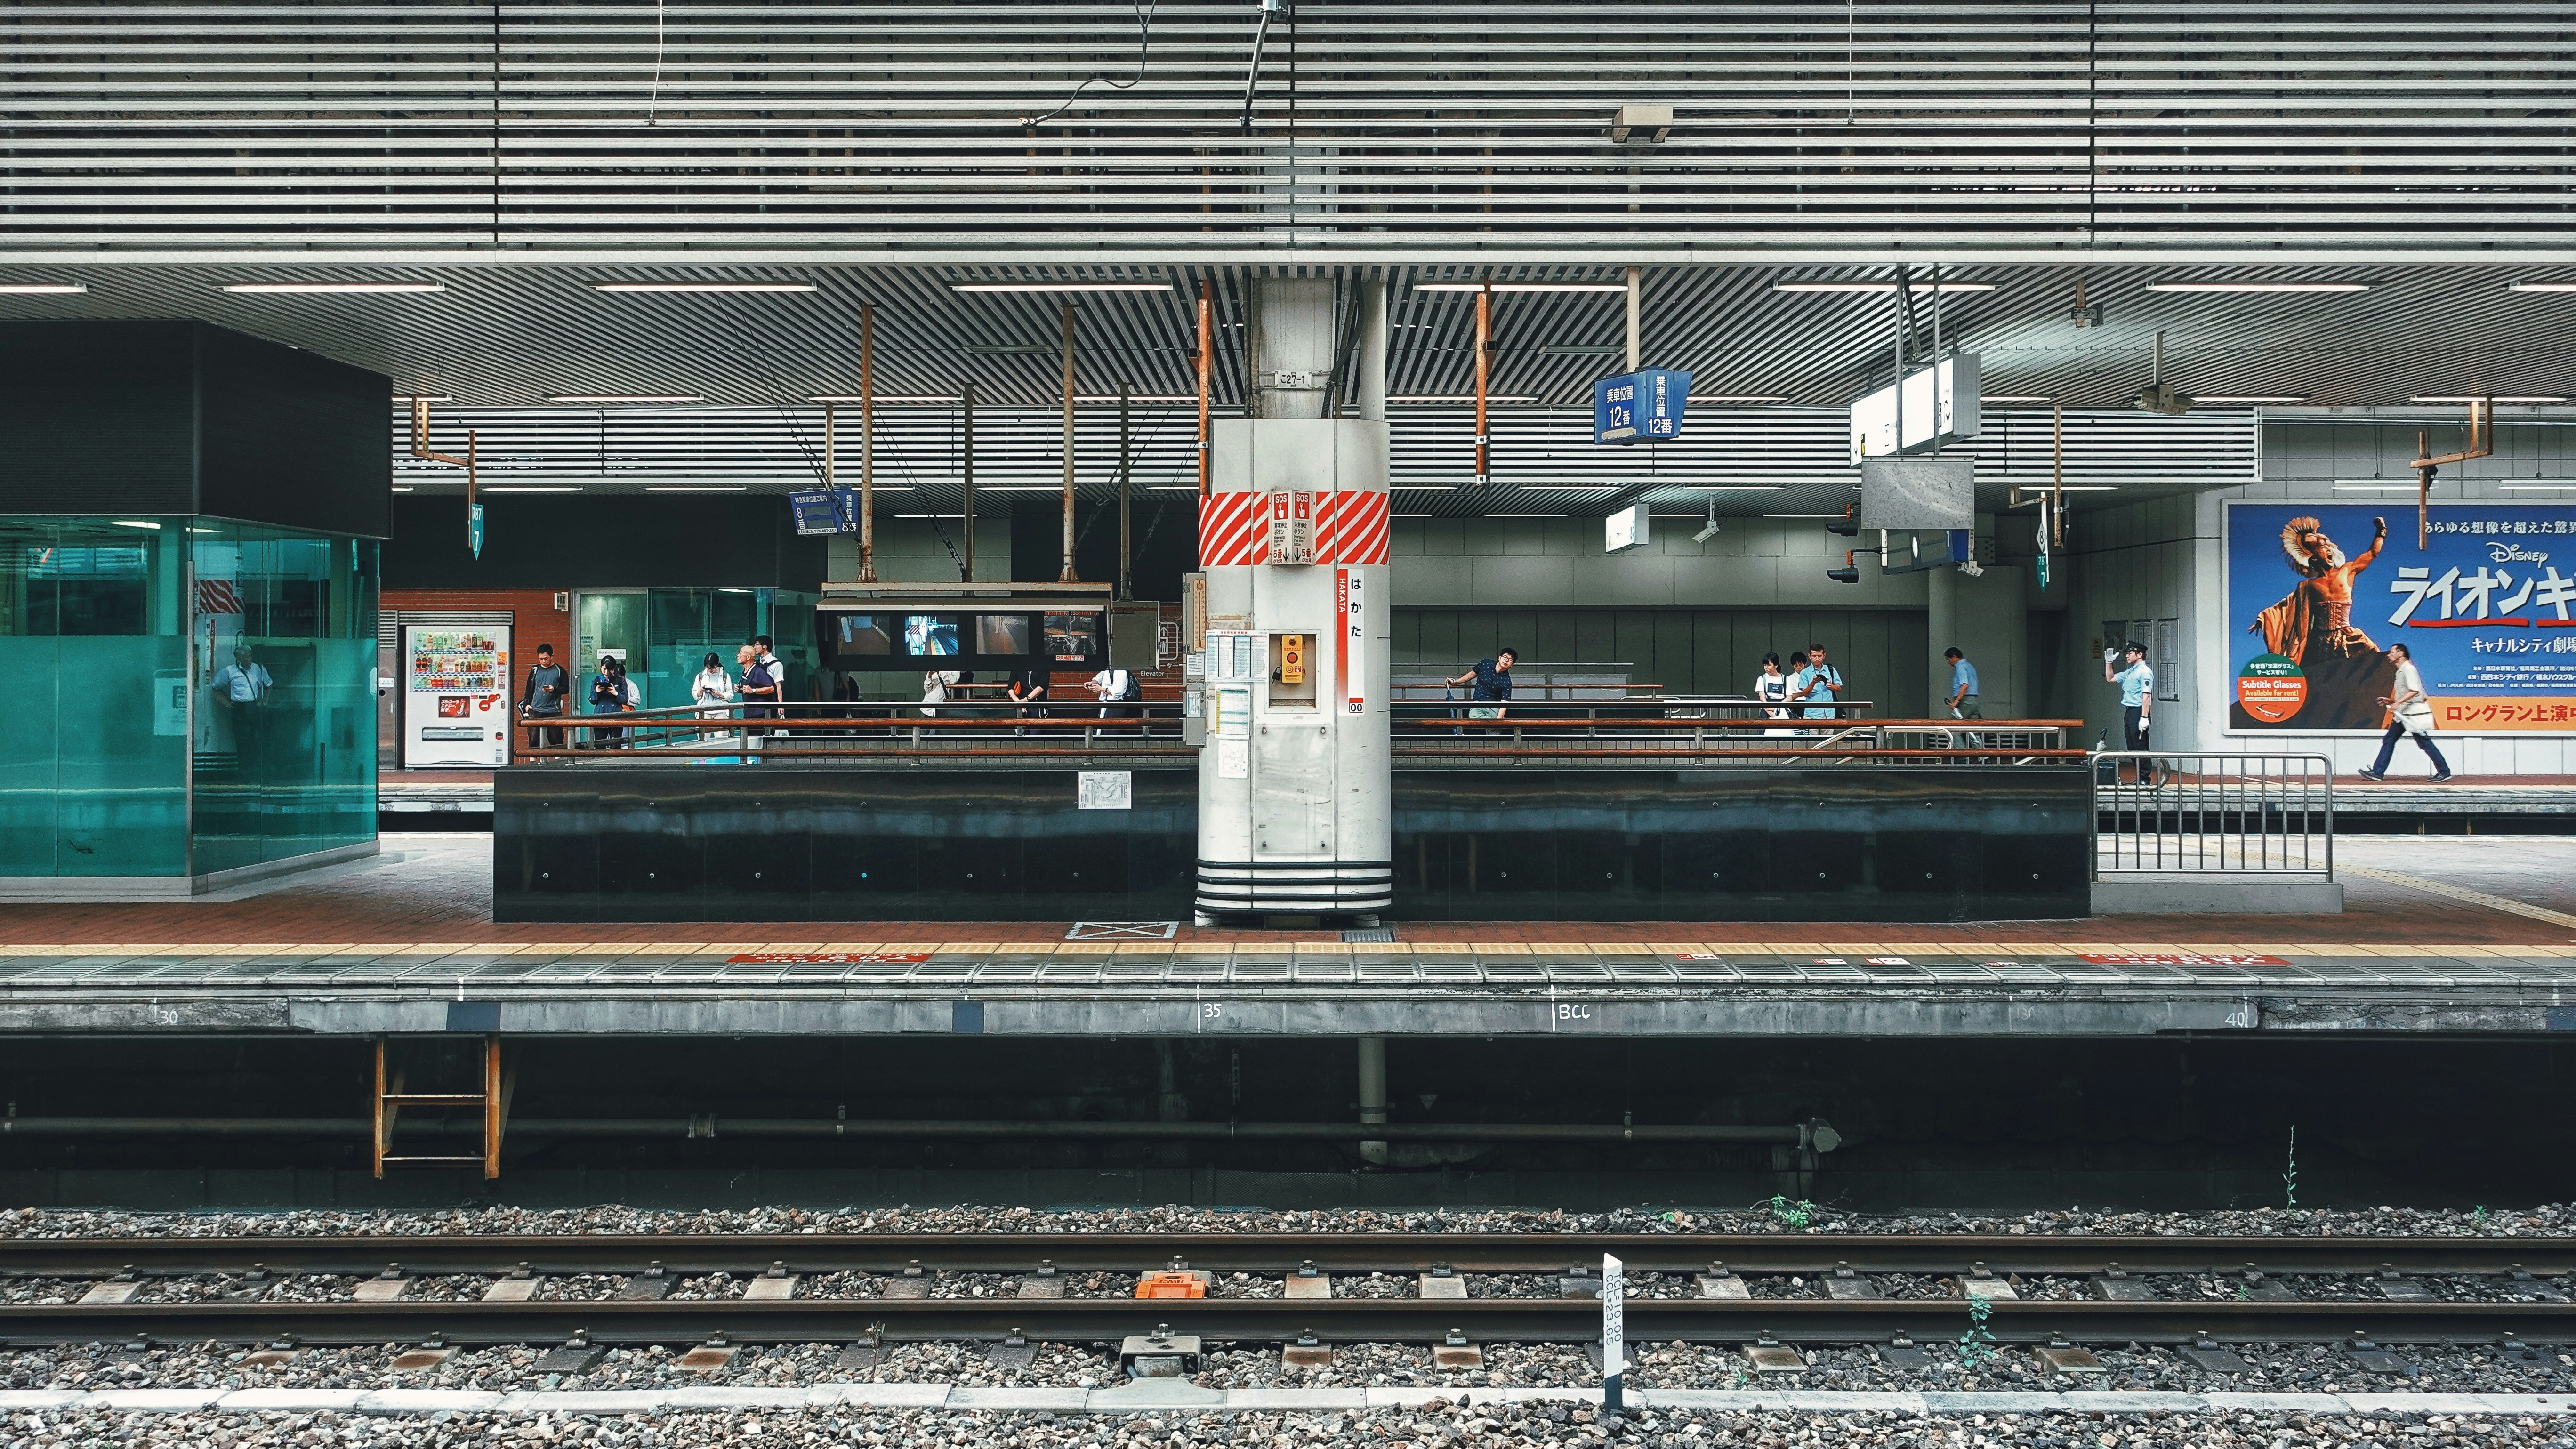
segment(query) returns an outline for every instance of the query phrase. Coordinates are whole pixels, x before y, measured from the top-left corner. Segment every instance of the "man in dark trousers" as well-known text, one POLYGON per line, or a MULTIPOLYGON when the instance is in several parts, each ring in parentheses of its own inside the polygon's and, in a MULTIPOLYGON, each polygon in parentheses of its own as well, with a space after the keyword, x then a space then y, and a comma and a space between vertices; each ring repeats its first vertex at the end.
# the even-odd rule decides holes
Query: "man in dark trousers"
MULTIPOLYGON (((556 663, 552 645, 540 644, 536 650, 535 662, 527 673, 520 704, 522 716, 531 720, 559 720, 563 717, 570 684, 568 671, 556 663)), ((559 725, 547 728, 537 728, 530 731, 533 747, 559 749, 565 747, 566 731, 559 725)))

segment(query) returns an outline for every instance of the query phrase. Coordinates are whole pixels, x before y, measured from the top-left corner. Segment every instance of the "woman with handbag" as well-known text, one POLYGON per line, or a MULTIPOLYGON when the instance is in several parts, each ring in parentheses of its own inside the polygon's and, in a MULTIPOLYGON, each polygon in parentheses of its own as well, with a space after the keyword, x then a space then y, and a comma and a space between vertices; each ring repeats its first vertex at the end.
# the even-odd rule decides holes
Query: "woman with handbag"
POLYGON ((2433 784, 2451 780, 2451 770, 2431 738, 2435 715, 2409 648, 2403 643, 2392 643, 2384 652, 2396 668, 2391 694, 2376 701, 2388 711, 2388 723, 2375 764, 2359 772, 2363 778, 2383 781, 2400 737, 2411 735, 2429 758, 2434 769, 2433 784))

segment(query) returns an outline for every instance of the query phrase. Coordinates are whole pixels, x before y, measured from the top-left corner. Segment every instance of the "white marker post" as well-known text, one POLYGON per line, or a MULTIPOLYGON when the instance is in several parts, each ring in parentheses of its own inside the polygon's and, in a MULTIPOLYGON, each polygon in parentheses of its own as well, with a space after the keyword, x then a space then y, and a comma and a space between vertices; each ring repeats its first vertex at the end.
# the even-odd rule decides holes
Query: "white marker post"
POLYGON ((1604 1254, 1600 1296, 1602 1311, 1603 1387, 1603 1412, 1607 1417, 1622 1414, 1622 1378, 1626 1363, 1624 1356, 1624 1265, 1617 1257, 1604 1254))

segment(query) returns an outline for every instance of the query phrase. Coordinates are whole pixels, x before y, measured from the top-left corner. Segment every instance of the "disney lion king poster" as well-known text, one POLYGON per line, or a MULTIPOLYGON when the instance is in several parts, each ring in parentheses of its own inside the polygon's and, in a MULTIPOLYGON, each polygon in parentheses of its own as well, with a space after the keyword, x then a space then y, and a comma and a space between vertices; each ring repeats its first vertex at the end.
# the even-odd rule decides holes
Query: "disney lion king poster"
POLYGON ((2229 731, 2380 731, 2394 668, 2383 652, 2394 642, 2408 645, 2433 704, 2437 730, 2572 732, 2576 724, 2576 507, 2516 504, 2454 504, 2433 507, 2427 545, 2419 551, 2412 498, 2365 504, 2230 503, 2225 510, 2226 601, 2229 624, 2229 731))

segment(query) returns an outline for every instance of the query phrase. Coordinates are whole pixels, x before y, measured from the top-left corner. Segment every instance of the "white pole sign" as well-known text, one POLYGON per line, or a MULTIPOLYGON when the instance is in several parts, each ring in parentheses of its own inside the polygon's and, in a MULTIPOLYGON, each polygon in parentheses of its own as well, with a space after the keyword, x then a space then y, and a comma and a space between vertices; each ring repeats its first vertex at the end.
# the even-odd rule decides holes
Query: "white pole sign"
POLYGON ((1616 1414, 1622 1411, 1622 1376, 1627 1363, 1624 1357, 1624 1265, 1617 1257, 1604 1254, 1601 1289, 1604 1407, 1607 1413, 1616 1414))

